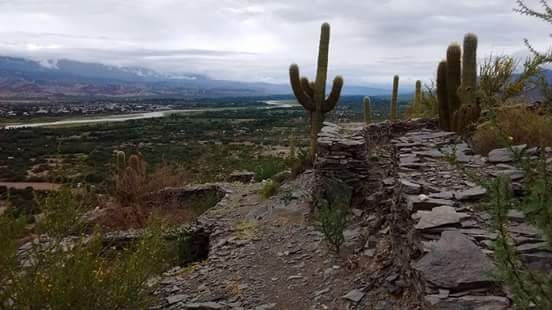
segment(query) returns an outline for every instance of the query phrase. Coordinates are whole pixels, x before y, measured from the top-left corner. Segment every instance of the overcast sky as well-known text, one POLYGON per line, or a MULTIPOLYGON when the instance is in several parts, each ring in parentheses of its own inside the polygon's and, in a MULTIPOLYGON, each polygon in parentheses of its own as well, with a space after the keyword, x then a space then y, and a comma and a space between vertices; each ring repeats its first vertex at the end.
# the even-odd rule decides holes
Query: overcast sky
MULTIPOLYGON (((305 74, 312 75, 315 63, 321 22, 331 23, 330 74, 342 74, 347 82, 357 85, 390 84, 394 74, 400 74, 403 82, 409 83, 417 79, 429 80, 433 77, 437 62, 444 56, 447 45, 453 41, 461 41, 465 32, 475 32, 480 38, 479 56, 494 53, 516 54, 526 52, 522 38, 528 38, 536 47, 548 48, 552 27, 538 20, 511 12, 515 5, 515 0, 238 0, 0 0, 0 54, 38 58, 65 58, 119 65, 138 65, 164 72, 185 72, 202 73, 214 78, 249 81, 286 82, 288 65, 296 61, 305 74)), ((538 0, 526 0, 537 8, 538 0)))

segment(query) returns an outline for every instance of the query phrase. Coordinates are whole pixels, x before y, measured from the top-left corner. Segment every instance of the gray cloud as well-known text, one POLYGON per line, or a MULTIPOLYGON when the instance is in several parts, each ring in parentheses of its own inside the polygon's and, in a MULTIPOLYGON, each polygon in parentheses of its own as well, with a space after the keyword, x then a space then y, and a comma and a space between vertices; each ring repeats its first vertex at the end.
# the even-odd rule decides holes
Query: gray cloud
MULTIPOLYGON (((448 43, 461 40, 465 32, 475 32, 480 38, 479 54, 519 54, 524 52, 523 38, 528 38, 537 48, 548 48, 550 27, 542 22, 511 12, 516 3, 512 0, 465 0, 461 1, 439 0, 340 0, 196 0, 97 0, 85 1, 63 0, 0 0, 0 54, 37 58, 65 58, 119 65, 143 66, 165 72, 194 72, 208 75, 214 78, 254 81, 285 82, 287 78, 287 66, 293 62, 298 63, 305 74, 313 76, 320 24, 326 20, 332 24, 330 75, 342 74, 349 83, 360 85, 373 84, 390 84, 393 74, 400 74, 406 84, 420 78, 428 82, 433 76, 437 62, 443 57, 448 43)), ((537 0, 527 0, 529 4, 539 5, 537 0)))

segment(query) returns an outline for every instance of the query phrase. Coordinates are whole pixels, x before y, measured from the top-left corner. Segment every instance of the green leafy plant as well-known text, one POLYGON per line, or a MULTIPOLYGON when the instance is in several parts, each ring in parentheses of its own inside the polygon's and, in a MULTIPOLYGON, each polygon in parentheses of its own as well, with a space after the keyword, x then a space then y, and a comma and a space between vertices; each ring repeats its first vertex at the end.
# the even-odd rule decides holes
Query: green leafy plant
POLYGON ((351 188, 341 181, 337 179, 325 179, 322 184, 321 191, 312 195, 312 200, 313 204, 319 212, 316 227, 323 234, 331 249, 339 254, 341 247, 345 240, 343 232, 347 224, 347 213, 350 206, 352 194, 351 188))
POLYGON ((346 211, 338 207, 331 207, 327 205, 323 205, 319 207, 318 222, 316 228, 321 232, 322 232, 325 238, 331 247, 332 250, 339 254, 341 247, 345 240, 343 232, 346 226, 346 211))
POLYGON ((146 228, 140 238, 122 250, 103 247, 104 236, 98 229, 92 235, 86 235, 78 220, 83 214, 86 205, 85 196, 78 194, 67 188, 63 188, 58 192, 53 192, 39 204, 45 210, 44 218, 36 229, 43 242, 31 242, 23 256, 19 256, 18 251, 21 239, 26 233, 18 220, 5 216, 0 216, 0 244, 3 248, 0 252, 0 309, 137 309, 146 308, 152 304, 151 288, 147 282, 166 267, 166 246, 162 234, 161 224, 153 223, 146 228), (64 214, 68 215, 66 219, 62 219, 64 214))
POLYGON ((278 191, 280 187, 280 183, 276 181, 272 180, 268 180, 262 185, 260 190, 259 192, 261 196, 262 197, 266 199, 267 199, 275 195, 278 191))

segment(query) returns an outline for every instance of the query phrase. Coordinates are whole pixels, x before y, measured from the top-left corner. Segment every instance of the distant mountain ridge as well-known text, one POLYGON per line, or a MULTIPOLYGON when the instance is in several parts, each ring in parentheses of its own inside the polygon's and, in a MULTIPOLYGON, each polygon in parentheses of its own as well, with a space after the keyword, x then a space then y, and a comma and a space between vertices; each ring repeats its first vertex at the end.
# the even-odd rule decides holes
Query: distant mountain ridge
MULTIPOLYGON (((138 67, 122 67, 112 66, 96 63, 87 63, 65 59, 37 61, 23 58, 0 56, 0 98, 37 98, 90 97, 157 97, 190 98, 281 95, 292 94, 288 84, 276 84, 213 80, 203 75, 190 73, 172 74, 162 74, 150 69, 138 67)), ((343 95, 379 95, 388 94, 388 90, 377 88, 350 86, 345 84, 343 95)))

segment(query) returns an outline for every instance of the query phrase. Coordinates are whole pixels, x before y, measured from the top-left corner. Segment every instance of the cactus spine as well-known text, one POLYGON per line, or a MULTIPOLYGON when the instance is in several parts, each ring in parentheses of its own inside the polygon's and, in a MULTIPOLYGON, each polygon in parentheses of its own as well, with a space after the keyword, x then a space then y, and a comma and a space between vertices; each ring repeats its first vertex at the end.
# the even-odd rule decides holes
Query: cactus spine
POLYGON ((398 120, 398 94, 399 80, 399 76, 395 75, 393 79, 393 85, 392 96, 390 112, 390 118, 393 122, 398 120))
POLYGON ((444 60, 439 63, 437 73, 436 84, 437 82, 437 97, 438 101, 439 121, 439 125, 442 129, 447 131, 451 130, 450 117, 449 107, 448 103, 447 74, 447 62, 444 60))
POLYGON ((363 104, 364 116, 364 120, 367 125, 371 123, 372 119, 371 110, 371 101, 369 96, 367 96, 363 98, 363 104))
POLYGON ((333 109, 338 102, 343 85, 343 78, 340 76, 335 77, 329 96, 326 99, 325 91, 327 75, 329 46, 330 32, 330 24, 324 23, 321 28, 321 33, 319 47, 318 64, 315 82, 311 82, 305 77, 300 78, 299 67, 295 64, 291 65, 289 71, 292 90, 298 101, 310 114, 310 121, 311 125, 310 132, 310 159, 314 161, 316 153, 316 145, 317 137, 325 118, 325 114, 333 109))

